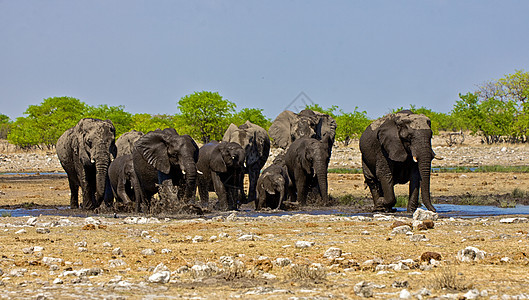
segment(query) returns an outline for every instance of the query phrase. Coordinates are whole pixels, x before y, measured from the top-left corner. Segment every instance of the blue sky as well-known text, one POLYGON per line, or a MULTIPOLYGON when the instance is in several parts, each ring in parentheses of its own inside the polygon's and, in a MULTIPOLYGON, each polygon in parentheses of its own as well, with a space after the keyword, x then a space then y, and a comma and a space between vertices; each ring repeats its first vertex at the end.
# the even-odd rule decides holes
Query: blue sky
POLYGON ((529 24, 527 20, 529 1, 423 1, 351 1, 251 1, 235 0, 215 1, 146 1, 124 0, 64 1, 0 0, 0 112, 14 118, 21 116, 29 105, 41 103, 43 99, 56 96, 75 97, 90 105, 123 105, 130 113, 173 114, 177 112, 177 101, 185 95, 204 90, 215 91, 236 104, 238 108, 261 108, 266 116, 273 119, 301 92, 325 108, 336 105, 347 113, 357 108, 374 118, 384 115, 391 109, 410 105, 423 106, 441 112, 450 112, 459 94, 474 91, 478 85, 521 69, 529 72, 529 24))

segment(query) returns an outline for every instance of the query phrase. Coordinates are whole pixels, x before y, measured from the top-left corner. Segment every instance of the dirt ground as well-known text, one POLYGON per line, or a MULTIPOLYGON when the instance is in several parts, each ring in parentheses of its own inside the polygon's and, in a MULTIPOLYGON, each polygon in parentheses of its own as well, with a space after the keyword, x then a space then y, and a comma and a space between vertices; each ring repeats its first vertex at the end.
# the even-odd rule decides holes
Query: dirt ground
MULTIPOLYGON (((341 211, 345 206, 338 206, 334 214, 319 214, 272 212, 250 217, 248 213, 231 212, 166 218, 157 216, 109 213, 97 215, 75 211, 69 216, 12 217, 4 210, 0 219, 0 298, 13 299, 228 299, 355 299, 365 297, 384 299, 529 299, 529 237, 525 215, 478 218, 434 218, 431 228, 407 214, 367 214, 372 203, 361 174, 330 174, 329 178, 329 193, 335 199, 354 198, 352 207, 363 213, 352 216, 341 211)), ((525 204, 529 189, 529 173, 469 173, 433 173, 430 189, 435 203, 454 203, 473 204, 487 198, 501 206, 501 198, 525 204)), ((66 176, 58 173, 0 175, 0 208, 29 207, 28 202, 45 207, 68 206, 69 192, 66 176)), ((523 145, 493 147, 477 143, 464 147, 446 147, 441 139, 435 146, 436 153, 446 157, 435 166, 524 165, 527 148, 523 145)), ((9 170, 32 172, 58 171, 51 154, 14 157, 6 154, 0 164, 11 163, 9 170)), ((357 167, 358 153, 354 149, 340 151, 331 163, 336 167, 357 167)), ((396 186, 396 195, 407 195, 407 185, 396 186)))

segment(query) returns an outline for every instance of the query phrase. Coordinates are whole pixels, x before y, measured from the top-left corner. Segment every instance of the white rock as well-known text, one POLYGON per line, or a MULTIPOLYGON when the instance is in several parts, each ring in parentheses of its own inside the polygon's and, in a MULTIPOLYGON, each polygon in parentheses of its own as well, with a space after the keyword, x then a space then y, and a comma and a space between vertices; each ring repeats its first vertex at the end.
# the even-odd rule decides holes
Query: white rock
POLYGON ((15 234, 23 234, 27 232, 25 229, 21 229, 17 231, 16 230, 15 234))
POLYGON ((248 235, 243 235, 238 238, 237 240, 240 241, 257 241, 261 239, 259 236, 251 234, 246 234, 248 235))
POLYGON ((85 247, 78 247, 77 251, 80 252, 86 252, 89 250, 85 247))
POLYGON ((101 224, 101 221, 96 219, 92 217, 88 217, 84 219, 84 224, 86 225, 88 224, 97 225, 101 224))
POLYGON ((195 236, 194 238, 193 236, 192 242, 195 243, 203 242, 204 240, 203 236, 195 236))
POLYGON ((342 251, 340 248, 334 247, 330 247, 324 254, 323 256, 326 258, 333 259, 341 256, 342 255, 342 251))
POLYGON ((170 271, 161 271, 156 273, 155 273, 150 276, 149 275, 148 281, 152 283, 168 283, 170 280, 170 271))
POLYGON ((307 248, 311 247, 315 245, 315 242, 303 241, 298 241, 295 243, 295 247, 298 248, 307 248))
POLYGON ((413 215, 413 219, 416 220, 422 221, 425 220, 430 220, 434 221, 438 219, 438 214, 434 212, 421 209, 422 208, 418 208, 414 213, 413 215))
POLYGON ((147 231, 142 231, 141 233, 141 237, 145 238, 149 238, 150 236, 149 232, 147 231))
POLYGON ((410 237, 410 241, 413 242, 418 242, 423 241, 425 242, 430 240, 423 234, 414 234, 410 237))
POLYGON ((112 244, 109 242, 105 242, 101 245, 104 247, 112 247, 112 244))
POLYGON ((372 285, 369 282, 363 281, 358 283, 353 287, 353 289, 356 295, 363 297, 373 297, 373 289, 372 285))
POLYGON ((50 229, 46 228, 36 228, 36 233, 41 234, 45 234, 50 233, 50 229))
POLYGON ((163 254, 167 254, 172 252, 172 250, 170 249, 162 249, 161 252, 163 254))
POLYGON ((123 256, 123 252, 122 252, 121 248, 118 247, 118 248, 113 249, 112 251, 112 255, 117 256, 123 256))
POLYGON ((412 295, 411 294, 407 289, 403 289, 399 294, 399 298, 402 299, 407 299, 411 298, 412 295))
POLYGON ((34 251, 34 247, 26 247, 28 248, 23 248, 22 251, 24 254, 32 254, 34 251))
POLYGON ((109 266, 113 268, 127 265, 128 264, 124 261, 120 259, 112 259, 114 260, 109 260, 109 266))
POLYGON ((291 260, 288 258, 277 258, 275 261, 277 266, 283 267, 287 266, 291 264, 291 260))
POLYGON ((274 275, 269 273, 264 273, 262 274, 263 278, 268 279, 275 279, 278 277, 274 275))
POLYGON ((486 252, 470 246, 458 252, 456 258, 463 262, 468 262, 477 261, 481 260, 485 258, 486 252))
POLYGON ((475 299, 476 299, 481 296, 480 295, 479 290, 475 289, 471 289, 473 290, 470 290, 462 296, 466 299, 470 299, 468 300, 475 299))
POLYGON ((63 284, 63 280, 60 278, 56 278, 53 282, 53 284, 63 284))
POLYGON ((398 226, 394 228, 393 229, 391 233, 392 235, 403 234, 407 234, 407 233, 412 231, 412 228, 408 225, 401 225, 403 226, 398 226))
POLYGON ((35 226, 36 222, 37 224, 38 218, 36 217, 31 217, 27 220, 26 224, 30 226, 35 226))
POLYGON ((64 260, 60 258, 44 257, 42 259, 42 263, 46 265, 52 265, 50 264, 60 265, 64 264, 64 260))
POLYGON ((145 249, 141 251, 141 254, 144 255, 154 255, 155 253, 153 249, 149 248, 147 249, 145 249))
POLYGON ((74 243, 74 246, 79 247, 85 247, 87 246, 87 242, 85 241, 80 241, 82 242, 78 242, 74 243))
POLYGON ((528 222, 528 218, 522 217, 515 217, 513 218, 504 218, 500 220, 500 223, 504 223, 508 224, 513 223, 526 223, 528 222))

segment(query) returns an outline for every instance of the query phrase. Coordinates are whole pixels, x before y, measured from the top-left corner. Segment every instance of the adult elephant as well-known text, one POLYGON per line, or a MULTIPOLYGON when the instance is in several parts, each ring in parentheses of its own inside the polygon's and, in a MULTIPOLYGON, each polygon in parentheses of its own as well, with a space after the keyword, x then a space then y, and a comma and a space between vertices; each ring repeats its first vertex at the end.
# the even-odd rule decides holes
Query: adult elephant
POLYGON ((134 189, 140 187, 134 170, 133 163, 132 154, 117 156, 111 163, 108 170, 109 178, 116 204, 122 204, 126 207, 132 208, 132 206, 135 201, 135 194, 134 189))
POLYGON ((362 155, 362 164, 365 181, 369 187, 373 198, 375 211, 391 211, 396 202, 393 185, 409 183, 409 198, 407 212, 414 212, 418 206, 419 187, 422 195, 422 202, 431 211, 436 211, 430 200, 430 184, 431 162, 435 155, 431 144, 432 132, 430 119, 423 114, 415 114, 407 109, 394 114, 389 114, 375 121, 366 128, 360 139, 359 144, 362 155))
POLYGON ((136 206, 136 211, 140 211, 142 203, 149 208, 151 199, 158 191, 156 184, 168 184, 178 187, 178 200, 187 202, 192 200, 196 192, 197 170, 196 163, 198 159, 198 154, 199 148, 193 139, 188 135, 179 135, 174 128, 167 128, 163 130, 157 129, 146 134, 136 141, 132 153, 133 165, 138 181, 139 187, 135 188, 136 206))
MULTIPOLYGON (((244 173, 248 174, 249 179, 248 200, 245 201, 244 191, 241 189, 241 194, 243 198, 243 202, 250 202, 256 200, 256 186, 259 175, 268 158, 270 151, 270 139, 266 130, 259 126, 248 121, 245 123, 237 127, 234 123, 230 124, 223 137, 222 142, 234 142, 240 145, 245 151, 245 164, 244 173)), ((243 175, 239 180, 243 181, 243 175)), ((243 187, 242 182, 240 187, 243 187)))
POLYGON ((242 188, 240 178, 243 171, 245 158, 245 151, 239 144, 232 142, 214 142, 203 145, 200 149, 197 167, 199 171, 198 182, 198 187, 200 199, 203 205, 207 205, 209 201, 209 191, 214 191, 217 195, 221 210, 236 210, 242 188))
POLYGON ((68 177, 71 196, 70 197, 70 206, 73 210, 79 207, 78 194, 79 187, 81 187, 82 193, 82 209, 94 209, 100 206, 103 200, 110 206, 112 199, 108 177, 108 168, 111 161, 116 156, 115 135, 115 128, 110 120, 103 121, 99 119, 86 118, 80 120, 75 126, 65 131, 59 138, 56 145, 57 155, 68 177))
POLYGON ((279 114, 273 122, 268 131, 269 134, 275 145, 286 150, 297 139, 305 137, 314 138, 318 140, 325 140, 328 144, 329 156, 335 138, 336 126, 336 122, 330 115, 306 109, 297 114, 288 110, 286 110, 279 114))
POLYGON ((309 188, 316 187, 322 200, 323 204, 329 204, 327 174, 329 161, 330 157, 328 148, 329 142, 327 141, 328 137, 321 141, 314 138, 306 137, 295 140, 285 153, 285 163, 287 167, 289 177, 292 183, 292 187, 290 193, 290 198, 292 202, 295 198, 300 205, 306 205, 309 188))
POLYGON ((144 134, 140 131, 133 130, 128 132, 124 133, 116 140, 117 156, 118 157, 123 155, 132 154, 132 150, 134 146, 134 143, 144 134))

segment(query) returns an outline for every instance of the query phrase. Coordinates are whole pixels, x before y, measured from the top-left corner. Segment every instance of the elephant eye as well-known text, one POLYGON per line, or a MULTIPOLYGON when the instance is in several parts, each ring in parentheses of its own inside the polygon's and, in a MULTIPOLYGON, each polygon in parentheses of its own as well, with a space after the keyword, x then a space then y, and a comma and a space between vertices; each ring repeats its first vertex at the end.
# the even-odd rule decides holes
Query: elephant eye
POLYGON ((92 145, 92 140, 91 139, 87 139, 86 143, 88 147, 90 147, 91 149, 92 145))

